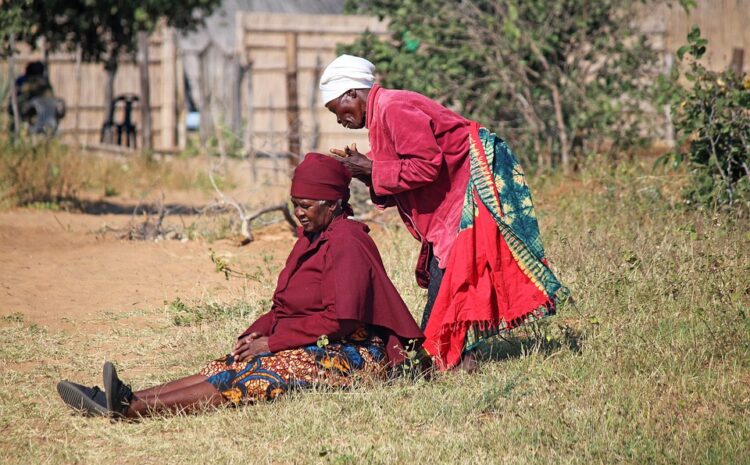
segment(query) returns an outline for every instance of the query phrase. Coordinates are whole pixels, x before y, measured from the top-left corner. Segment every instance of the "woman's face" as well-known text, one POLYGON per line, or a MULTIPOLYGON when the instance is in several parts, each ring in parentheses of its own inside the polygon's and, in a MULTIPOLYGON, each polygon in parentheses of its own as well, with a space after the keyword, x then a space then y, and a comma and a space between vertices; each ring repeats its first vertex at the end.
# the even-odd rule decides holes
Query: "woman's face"
POLYGON ((361 90, 352 89, 348 91, 341 96, 329 102, 325 105, 331 112, 335 114, 339 124, 349 129, 360 129, 366 126, 366 111, 367 97, 368 93, 361 90))
POLYGON ((323 231, 330 224, 334 217, 334 213, 336 209, 336 203, 318 200, 308 199, 303 199, 292 197, 291 200, 294 207, 294 214, 300 223, 304 231, 310 233, 317 233, 323 231))

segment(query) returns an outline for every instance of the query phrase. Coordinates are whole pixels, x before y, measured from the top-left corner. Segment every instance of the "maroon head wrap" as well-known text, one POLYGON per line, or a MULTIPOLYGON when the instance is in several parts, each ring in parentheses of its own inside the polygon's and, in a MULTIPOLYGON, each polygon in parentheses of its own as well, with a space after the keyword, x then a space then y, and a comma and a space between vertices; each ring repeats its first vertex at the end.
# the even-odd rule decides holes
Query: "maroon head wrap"
POLYGON ((318 200, 327 200, 331 201, 342 199, 346 204, 350 195, 349 186, 352 176, 350 172, 338 161, 328 156, 310 151, 296 168, 292 179, 291 196, 296 198, 318 200))

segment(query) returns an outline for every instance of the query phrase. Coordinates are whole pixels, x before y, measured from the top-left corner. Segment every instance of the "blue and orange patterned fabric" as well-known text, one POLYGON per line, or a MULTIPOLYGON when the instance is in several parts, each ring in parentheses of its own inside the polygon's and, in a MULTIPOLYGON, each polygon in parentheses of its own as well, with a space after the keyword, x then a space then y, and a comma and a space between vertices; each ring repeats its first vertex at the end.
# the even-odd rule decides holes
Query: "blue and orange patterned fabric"
POLYGON ((448 368, 458 363, 464 349, 473 347, 481 340, 511 329, 529 320, 555 313, 555 303, 569 292, 561 284, 547 264, 530 193, 524 174, 512 151, 504 141, 486 129, 473 125, 470 135, 470 178, 465 196, 458 236, 449 257, 442 283, 425 332, 426 338, 425 347, 441 368, 448 368))
POLYGON ((241 362, 230 355, 214 360, 200 371, 215 388, 228 400, 236 404, 273 400, 292 389, 308 388, 314 386, 330 388, 342 388, 350 386, 358 379, 376 379, 385 377, 388 359, 383 341, 377 336, 370 333, 364 326, 360 326, 344 340, 334 341, 325 345, 314 344, 295 349, 264 353, 241 362))

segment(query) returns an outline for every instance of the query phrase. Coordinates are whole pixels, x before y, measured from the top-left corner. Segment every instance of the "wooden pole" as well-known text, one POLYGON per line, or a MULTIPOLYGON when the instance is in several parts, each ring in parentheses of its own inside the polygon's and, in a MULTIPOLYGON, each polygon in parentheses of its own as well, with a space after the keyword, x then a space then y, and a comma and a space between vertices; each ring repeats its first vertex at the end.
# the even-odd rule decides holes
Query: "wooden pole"
POLYGON ((74 129, 75 138, 79 146, 82 145, 82 141, 80 131, 81 97, 81 92, 82 80, 81 76, 82 72, 81 70, 82 64, 82 48, 80 44, 76 45, 75 64, 75 77, 76 81, 75 86, 75 106, 74 129))
POLYGON ((152 149, 152 134, 150 100, 150 94, 149 71, 148 67, 149 59, 149 53, 148 34, 143 31, 138 32, 138 58, 140 85, 140 98, 141 122, 142 129, 141 133, 142 137, 142 141, 141 145, 142 149, 147 151, 152 149))
POLYGON ((289 164, 292 169, 297 165, 300 155, 300 137, 299 133, 300 125, 300 117, 299 113, 297 81, 298 74, 297 59, 298 55, 297 50, 297 33, 290 32, 286 34, 286 75, 287 97, 287 115, 288 137, 289 164))
POLYGON ((228 63, 231 63, 231 89, 231 100, 230 104, 231 114, 231 129, 235 137, 239 137, 242 129, 241 112, 241 89, 244 70, 237 56, 233 54, 228 54, 226 57, 228 63))
POLYGON ((10 55, 8 60, 9 64, 10 94, 11 103, 14 125, 14 131, 13 131, 15 139, 18 139, 20 132, 20 117, 18 105, 18 98, 16 85, 15 68, 15 33, 9 34, 10 55))
POLYGON ((210 76, 209 69, 210 64, 208 60, 212 60, 212 55, 211 51, 214 47, 213 43, 210 39, 205 48, 198 54, 199 66, 200 96, 201 94, 200 111, 200 136, 201 146, 205 147, 214 130, 213 121, 213 102, 213 98, 209 81, 210 76))
MULTIPOLYGON (((114 85, 116 73, 117 74, 119 53, 112 43, 108 47, 108 52, 107 59, 104 64, 106 75, 107 73, 104 92, 104 107, 105 115, 110 116, 110 110, 113 110, 114 90, 114 85)), ((101 142, 111 144, 116 143, 115 138, 115 132, 114 127, 109 127, 107 131, 102 131, 102 138, 101 142)))
POLYGON ((161 105, 160 109, 161 135, 161 147, 167 149, 175 149, 177 128, 176 117, 178 112, 177 105, 177 89, 178 85, 177 78, 176 52, 175 33, 173 29, 163 25, 163 33, 161 49, 161 70, 162 74, 161 85, 161 105))
POLYGON ((44 71, 43 75, 48 81, 50 80, 49 71, 49 62, 50 50, 49 41, 44 37, 40 40, 42 41, 43 59, 44 71))
POLYGON ((244 134, 244 150, 250 164, 252 177, 253 181, 257 181, 257 153, 254 149, 254 123, 255 119, 254 106, 253 83, 253 62, 249 58, 246 67, 245 65, 243 75, 247 83, 246 105, 247 111, 247 119, 244 134))
POLYGON ((317 55, 313 74, 310 104, 310 113, 312 124, 312 128, 310 146, 315 150, 319 150, 318 146, 320 139, 320 124, 318 116, 318 98, 319 94, 318 85, 322 71, 322 65, 320 55, 317 55))
MULTIPOLYGON (((671 104, 664 104, 663 108, 665 119, 665 141, 668 147, 674 147, 676 143, 674 125, 672 115, 671 104)), ((670 76, 674 63, 674 56, 669 52, 664 52, 664 61, 665 67, 664 72, 664 76, 670 76)))
POLYGON ((744 66, 744 49, 740 48, 733 48, 732 59, 729 68, 736 74, 740 76, 742 75, 744 66))
POLYGON ((176 57, 176 74, 177 96, 177 145, 180 150, 185 150, 187 143, 187 138, 185 117, 186 111, 185 79, 184 68, 183 53, 178 51, 176 57))

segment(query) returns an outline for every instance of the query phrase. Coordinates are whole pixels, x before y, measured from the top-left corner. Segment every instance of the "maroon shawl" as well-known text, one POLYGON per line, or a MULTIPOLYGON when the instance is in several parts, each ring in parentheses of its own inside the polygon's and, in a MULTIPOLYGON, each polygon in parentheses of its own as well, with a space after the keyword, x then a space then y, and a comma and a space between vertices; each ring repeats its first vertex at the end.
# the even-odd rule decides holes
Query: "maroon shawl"
POLYGON ((313 344, 324 334, 331 338, 346 336, 356 326, 363 323, 372 327, 384 338, 390 363, 394 365, 404 360, 404 347, 412 340, 421 341, 424 337, 386 273, 377 247, 368 234, 369 228, 361 223, 339 216, 313 241, 301 233, 287 260, 286 265, 280 274, 271 310, 260 318, 243 333, 257 332, 269 337, 269 346, 273 352, 313 344))

